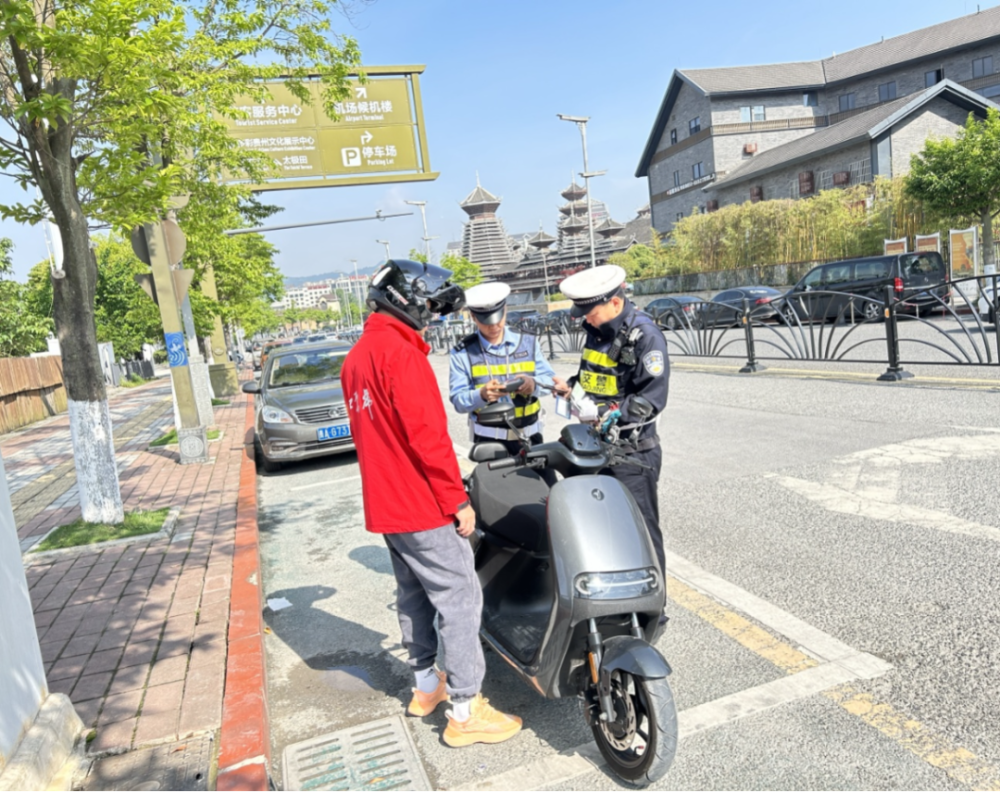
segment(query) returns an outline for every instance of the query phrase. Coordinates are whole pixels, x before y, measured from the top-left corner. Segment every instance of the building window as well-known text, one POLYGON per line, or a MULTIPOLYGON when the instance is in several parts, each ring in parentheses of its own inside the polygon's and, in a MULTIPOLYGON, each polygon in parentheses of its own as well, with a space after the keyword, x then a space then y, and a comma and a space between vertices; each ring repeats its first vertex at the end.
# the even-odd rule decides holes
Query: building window
POLYGON ((809 107, 813 107, 818 106, 818 97, 816 91, 807 91, 803 93, 803 106, 809 107))
POLYGON ((696 180, 700 178, 704 175, 704 168, 702 162, 698 162, 692 166, 692 178, 696 180))
POLYGON ((677 129, 670 129, 670 144, 675 145, 678 140, 677 133, 677 129))
POLYGON ((689 134, 692 135, 699 132, 701 129, 700 121, 700 117, 696 117, 689 122, 689 134))
POLYGON ((879 85, 878 88, 879 102, 885 102, 897 98, 896 85, 895 80, 887 83, 879 85))
POLYGON ((841 112, 849 110, 855 109, 856 105, 856 97, 855 93, 850 93, 839 96, 839 108, 841 112))
POLYGON ((943 69, 936 69, 925 73, 925 87, 931 87, 939 82, 941 82, 943 78, 943 69))
POLYGON ((985 56, 985 57, 972 60, 973 74, 973 78, 983 77, 992 74, 993 72, 992 56, 985 56))
POLYGON ((759 105, 757 106, 742 106, 740 109, 740 122, 745 123, 756 122, 765 120, 765 111, 764 106, 759 105))
POLYGON ((674 187, 680 187, 681 183, 680 171, 678 170, 673 172, 673 177, 674 187))

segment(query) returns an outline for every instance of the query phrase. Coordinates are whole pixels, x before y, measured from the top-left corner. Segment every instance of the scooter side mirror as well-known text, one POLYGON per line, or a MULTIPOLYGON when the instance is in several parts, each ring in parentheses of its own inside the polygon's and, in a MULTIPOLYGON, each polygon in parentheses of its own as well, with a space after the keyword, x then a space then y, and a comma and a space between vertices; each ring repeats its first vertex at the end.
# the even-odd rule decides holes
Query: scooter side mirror
POLYGON ((646 420, 652 416, 655 412, 655 406, 645 398, 641 396, 634 396, 629 403, 628 412, 641 422, 646 420))
POLYGON ((515 409, 513 405, 508 402, 495 402, 479 410, 476 416, 479 424, 485 427, 502 428, 507 428, 509 424, 515 417, 515 409))

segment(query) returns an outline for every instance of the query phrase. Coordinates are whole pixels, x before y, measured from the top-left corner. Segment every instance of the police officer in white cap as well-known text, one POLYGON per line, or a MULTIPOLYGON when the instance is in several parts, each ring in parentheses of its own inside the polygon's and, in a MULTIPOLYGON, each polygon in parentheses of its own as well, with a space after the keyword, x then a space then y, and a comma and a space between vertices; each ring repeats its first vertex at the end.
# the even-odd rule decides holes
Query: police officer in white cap
MULTIPOLYGON (((559 288, 573 303, 571 315, 584 318, 583 327, 587 336, 578 373, 568 383, 556 377, 556 393, 568 394, 573 384, 578 383, 597 403, 601 414, 617 408, 621 411, 620 425, 639 421, 629 413, 630 400, 640 395, 653 404, 656 416, 665 408, 668 394, 669 364, 665 338, 653 319, 637 309, 624 293, 626 272, 616 265, 603 265, 576 273, 562 281, 559 288)), ((633 495, 643 515, 662 568, 664 564, 664 546, 659 520, 657 487, 662 461, 662 453, 655 422, 639 428, 633 458, 645 466, 622 464, 602 471, 619 479, 633 495)))
POLYGON ((552 387, 554 374, 534 336, 515 332, 505 326, 506 301, 510 293, 510 287, 497 281, 471 287, 466 292, 466 305, 478 330, 461 340, 451 352, 450 365, 450 398, 457 412, 469 414, 472 442, 501 442, 512 455, 519 453, 521 447, 513 432, 506 429, 481 426, 476 420, 476 411, 503 398, 512 401, 515 407, 514 425, 527 435, 533 445, 542 442, 540 392, 537 383, 552 387), (504 385, 514 379, 523 379, 523 384, 512 394, 504 393, 504 385))

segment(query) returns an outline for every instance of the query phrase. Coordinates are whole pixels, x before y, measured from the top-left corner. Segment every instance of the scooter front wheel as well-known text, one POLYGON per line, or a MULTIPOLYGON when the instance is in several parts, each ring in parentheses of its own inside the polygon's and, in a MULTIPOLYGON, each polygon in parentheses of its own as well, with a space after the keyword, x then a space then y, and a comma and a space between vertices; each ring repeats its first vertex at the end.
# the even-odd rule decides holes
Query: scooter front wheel
POLYGON ((591 725, 598 748, 614 773, 629 785, 642 787, 660 780, 669 770, 676 753, 678 730, 676 707, 667 678, 645 679, 620 670, 612 671, 611 692, 615 715, 614 721, 602 721, 595 717, 591 725))

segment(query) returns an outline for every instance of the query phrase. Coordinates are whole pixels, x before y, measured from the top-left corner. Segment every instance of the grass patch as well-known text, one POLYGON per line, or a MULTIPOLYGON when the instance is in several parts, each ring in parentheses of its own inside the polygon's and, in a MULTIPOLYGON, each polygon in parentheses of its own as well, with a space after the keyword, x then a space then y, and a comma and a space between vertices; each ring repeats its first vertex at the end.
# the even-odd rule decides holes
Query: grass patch
POLYGON ((132 375, 127 378, 121 379, 119 383, 120 387, 129 388, 133 388, 142 385, 152 380, 146 379, 138 375, 132 375))
POLYGON ((88 545, 108 541, 153 533, 161 529, 169 512, 169 507, 153 511, 138 511, 126 513, 123 522, 118 524, 94 523, 87 522, 80 518, 73 522, 59 527, 47 536, 43 542, 33 548, 33 552, 39 552, 88 545))
POLYGON ((229 405, 230 401, 227 399, 212 398, 211 401, 212 406, 222 406, 229 405))
MULTIPOLYGON (((150 447, 157 447, 176 444, 178 441, 176 428, 154 441, 150 443, 150 447)), ((219 429, 209 429, 207 432, 207 440, 215 440, 219 438, 221 433, 219 429)))

